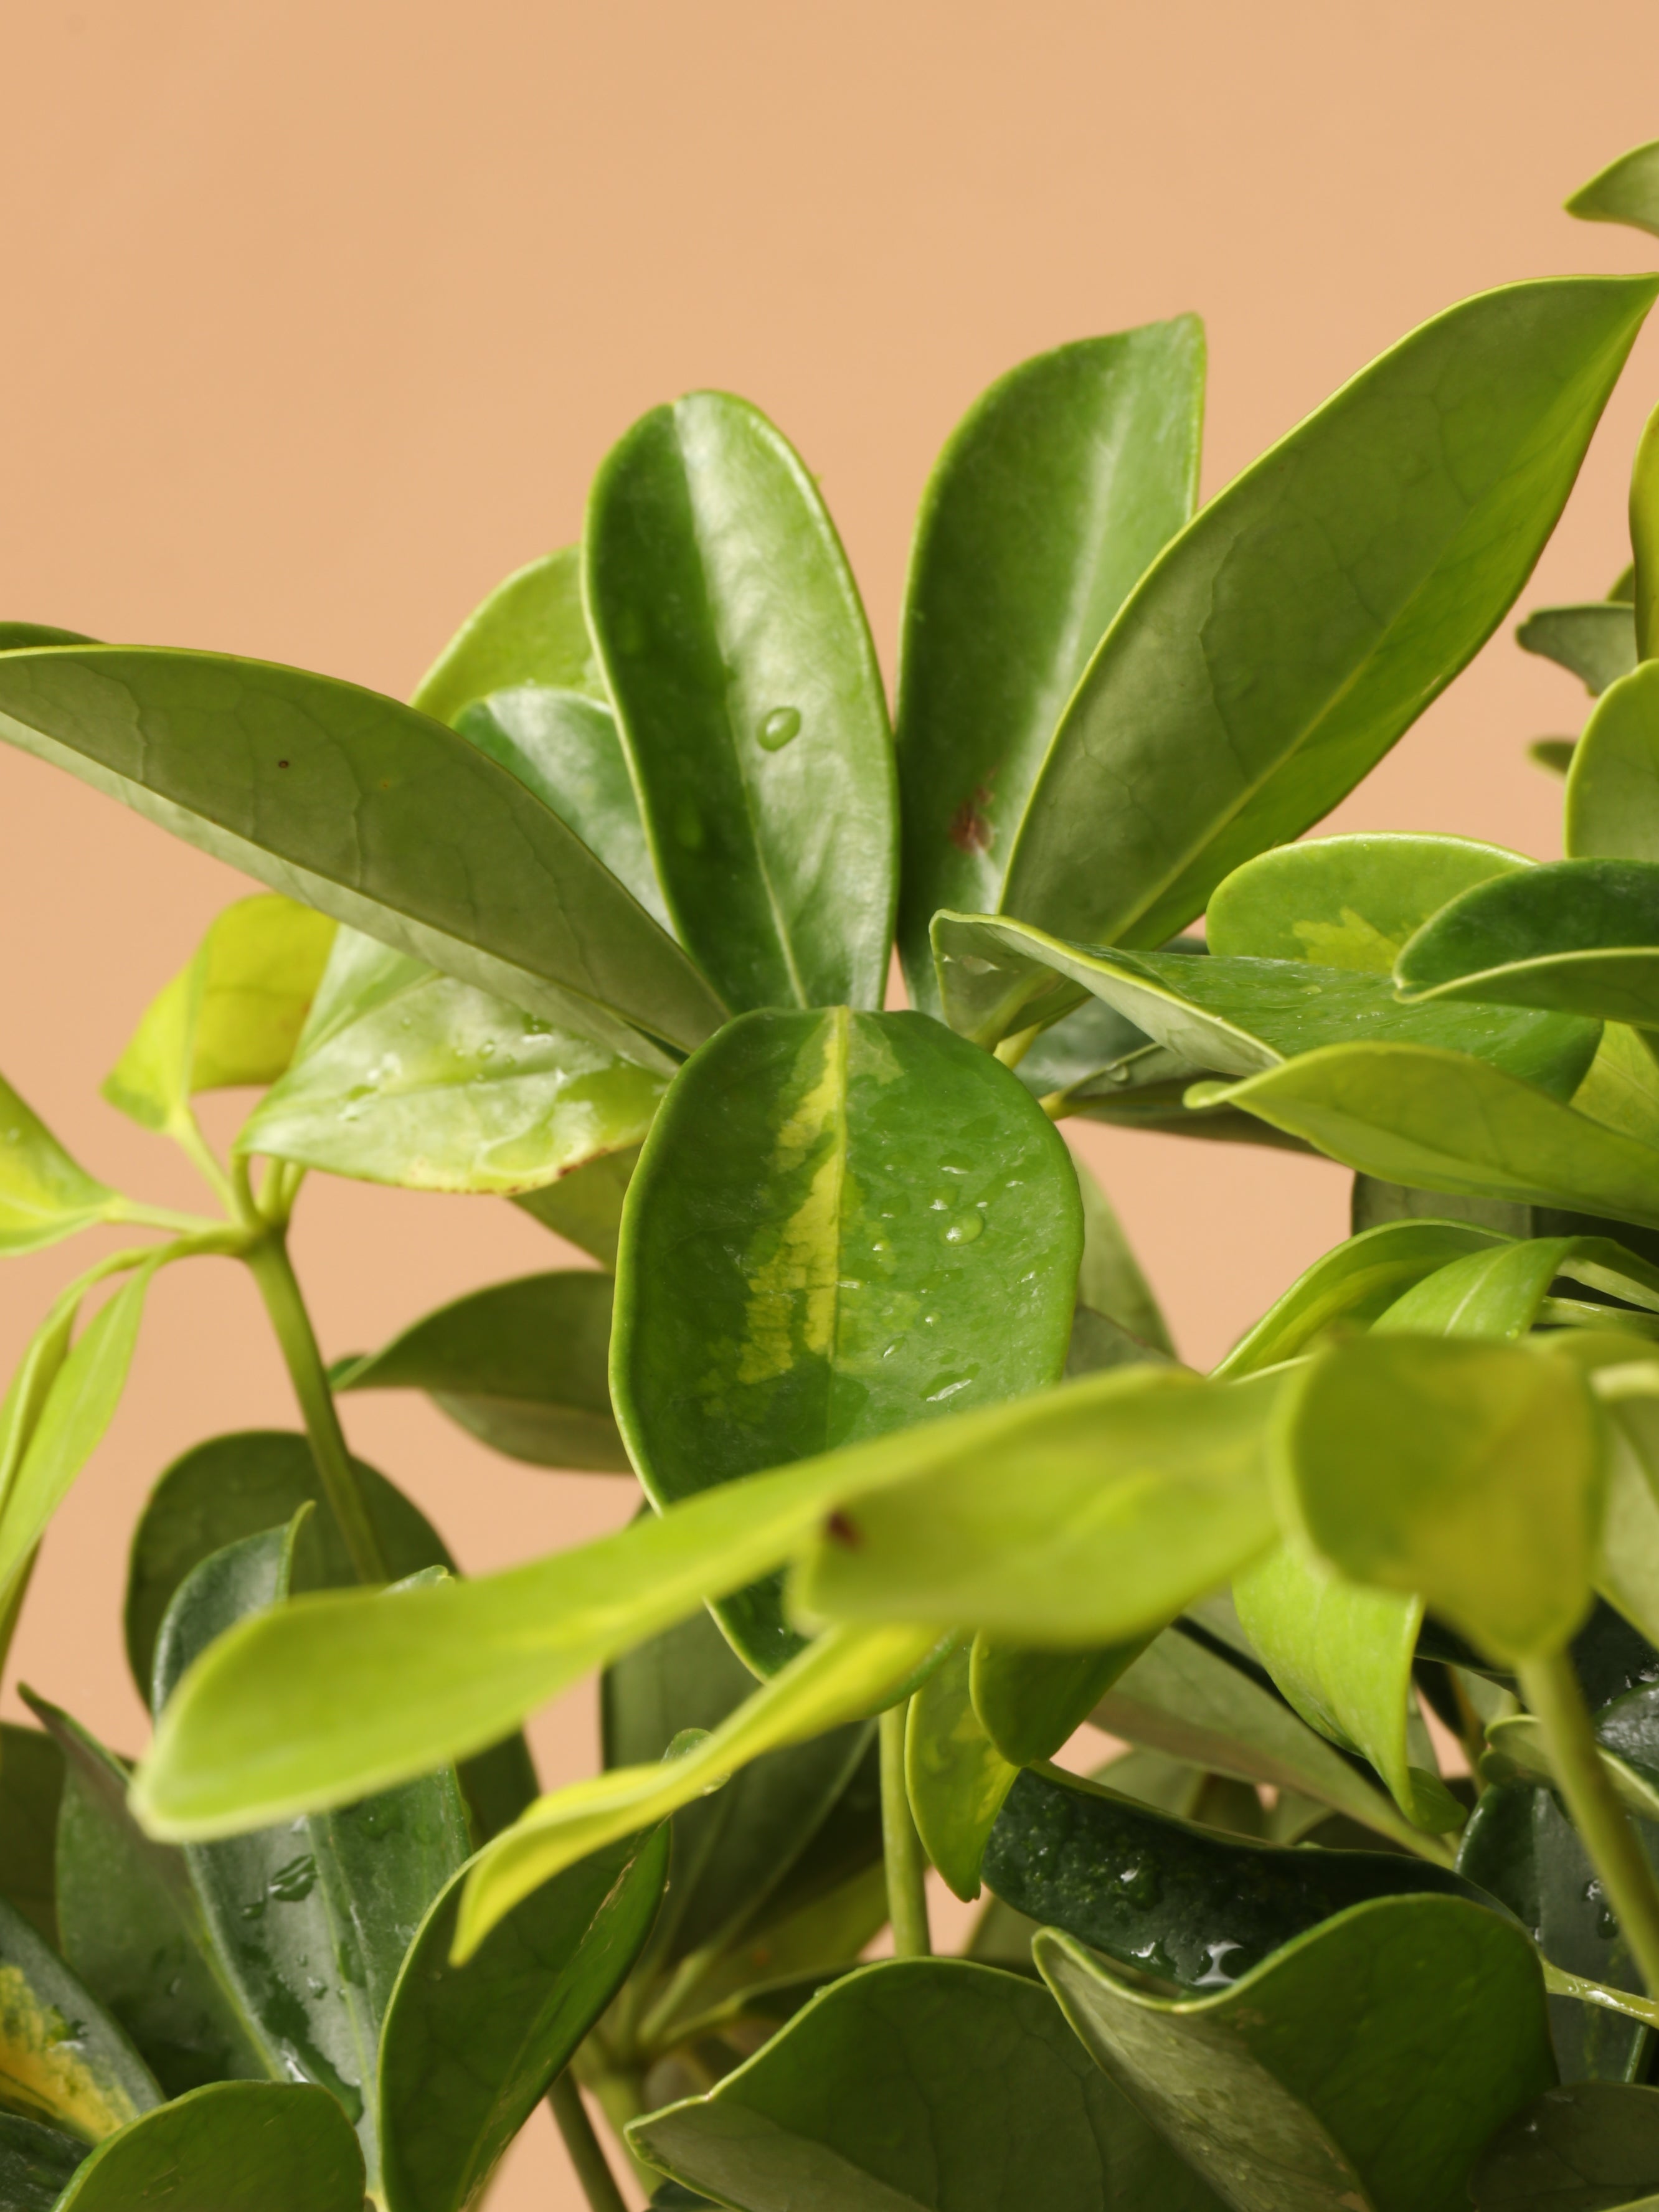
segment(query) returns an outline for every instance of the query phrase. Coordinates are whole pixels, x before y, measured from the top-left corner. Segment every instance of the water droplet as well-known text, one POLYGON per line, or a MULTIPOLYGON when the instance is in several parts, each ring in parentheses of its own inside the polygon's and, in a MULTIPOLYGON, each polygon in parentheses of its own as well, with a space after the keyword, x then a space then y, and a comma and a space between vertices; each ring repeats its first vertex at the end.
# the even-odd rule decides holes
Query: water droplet
POLYGON ((378 1839, 398 1832, 403 1826, 403 1810, 394 1798, 371 1802, 363 1807, 359 1817, 362 1830, 373 1838, 378 1839))
POLYGON ((786 706, 774 708, 760 722, 757 735, 761 747, 769 751, 780 750, 798 735, 801 727, 801 714, 796 708, 786 706))
POLYGON ((313 1975, 307 1978, 307 1986, 310 1994, 313 1999, 320 1999, 327 1994, 327 1984, 313 1975))
POLYGON ((246 1921, 257 1921, 265 1914, 267 1900, 262 1896, 243 1905, 240 1909, 240 1917, 246 1921))
POLYGON ((1130 1070, 1125 1066, 1121 1063, 1110 1066, 1106 1071, 1109 1080, 1115 1084, 1127 1084, 1130 1079, 1130 1070))
POLYGON ((478 1057, 486 1061, 494 1056, 495 1047, 492 1041, 487 1040, 478 1048, 478 1057))
POLYGON ((957 1217, 946 1224, 943 1232, 945 1242, 953 1245, 962 1245, 974 1243, 981 1234, 984 1225, 982 1217, 976 1212, 964 1214, 957 1217))
POLYGON ((307 1852, 279 1869, 270 1879, 267 1887, 270 1895, 283 1902, 300 1902, 309 1895, 316 1883, 317 1871, 314 1856, 307 1852))
POLYGON ((1158 1901, 1161 1893, 1161 1886, 1156 1868, 1150 1859, 1137 1859, 1130 1862, 1119 1870, 1117 1882, 1121 1893, 1129 1903, 1140 1906, 1150 1906, 1158 1901))
POLYGON ((930 1210, 936 1212, 949 1212, 955 1204, 954 1194, 948 1193, 937 1193, 928 1201, 930 1210))
POLYGON ((944 1174, 960 1176, 973 1173, 974 1163, 959 1156, 948 1156, 939 1163, 939 1171, 944 1174))
POLYGON ((946 1401, 970 1386, 974 1378, 971 1374, 935 1377, 935 1386, 926 1394, 926 1403, 939 1403, 946 1401))
POLYGON ((933 1327, 939 1323, 940 1316, 936 1312, 928 1312, 922 1316, 923 1326, 933 1327))
POLYGON ((343 1978, 355 1986, 362 1987, 366 1984, 359 1948, 352 1936, 347 1935, 343 1939, 337 1951, 337 1965, 343 1978))

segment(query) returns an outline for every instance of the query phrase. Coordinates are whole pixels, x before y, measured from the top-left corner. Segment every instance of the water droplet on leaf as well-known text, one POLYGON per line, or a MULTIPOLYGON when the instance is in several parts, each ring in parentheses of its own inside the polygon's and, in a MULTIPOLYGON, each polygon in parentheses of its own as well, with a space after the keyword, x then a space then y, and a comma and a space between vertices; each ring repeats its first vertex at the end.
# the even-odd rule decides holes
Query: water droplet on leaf
POLYGON ((758 729, 758 741, 764 750, 775 752, 789 744, 799 733, 802 718, 799 710, 793 707, 785 706, 774 708, 763 719, 758 729))

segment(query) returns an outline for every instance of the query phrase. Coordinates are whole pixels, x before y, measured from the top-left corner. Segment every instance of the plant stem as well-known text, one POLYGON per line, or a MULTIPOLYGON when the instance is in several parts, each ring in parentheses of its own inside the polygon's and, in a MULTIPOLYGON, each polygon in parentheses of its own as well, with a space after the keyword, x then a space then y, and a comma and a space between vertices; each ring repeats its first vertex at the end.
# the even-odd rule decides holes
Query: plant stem
POLYGON ((245 1255, 271 1320, 302 1413, 322 1487, 361 1582, 382 1584, 391 1578, 341 1427, 317 1342, 281 1229, 274 1227, 245 1255))
POLYGON ((878 1723, 883 1834, 889 1910, 896 1957, 927 1956, 932 1949, 925 1884, 927 1864, 909 1807, 905 1773, 905 1735, 908 1704, 908 1698, 881 1714, 878 1723))
POLYGON ((1559 1787, 1650 1994, 1659 1996, 1659 1885, 1603 1765, 1589 1716, 1568 1654, 1565 1650, 1549 1658, 1521 1662, 1517 1670, 1525 1701, 1542 1723, 1559 1787))
POLYGON ((626 2204, 591 2120, 574 2076, 568 2068, 557 2076, 549 2094, 549 2101, 573 2166, 592 2212, 627 2212, 626 2204))

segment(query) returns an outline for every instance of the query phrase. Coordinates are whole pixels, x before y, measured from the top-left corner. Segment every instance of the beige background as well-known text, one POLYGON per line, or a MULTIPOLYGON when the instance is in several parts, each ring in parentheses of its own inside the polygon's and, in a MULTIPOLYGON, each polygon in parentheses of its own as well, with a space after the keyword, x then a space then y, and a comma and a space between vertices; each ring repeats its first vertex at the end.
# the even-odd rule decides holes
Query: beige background
MULTIPOLYGON (((1457 295, 1534 273, 1650 266, 1659 245, 1562 217, 1559 199, 1616 152, 1659 132, 1652 0, 1399 0, 1382 9, 1340 0, 847 0, 818 8, 749 1, 149 0, 143 7, 10 3, 0 166, 6 329, 0 351, 0 617, 269 656, 405 694, 459 617, 510 568, 578 532, 585 483, 605 448, 644 407, 698 384, 736 388, 768 409, 823 475, 890 665, 911 514, 934 452, 974 394, 1018 357, 1063 340, 1197 307, 1209 319, 1212 385, 1205 483, 1212 489, 1374 353, 1457 295)), ((45 768, 0 757, 0 1066, 90 1165, 153 1199, 191 1204, 189 1173, 95 1097, 131 1021, 240 881, 45 768)), ((142 1735, 116 1633, 125 1543, 146 1486, 173 1453, 216 1430, 293 1418, 250 1288, 227 1266, 162 1279, 119 1422, 53 1531, 18 1647, 21 1673, 129 1750, 142 1735)), ((1133 1229, 1189 1357, 1206 1361, 1345 1226, 1346 1178, 1332 1167, 1269 1154, 1094 1133, 1084 1140, 1133 1229)), ((1339 817, 1344 825, 1451 829, 1551 853, 1559 789, 1522 758, 1528 737, 1577 726, 1583 694, 1504 635, 1339 817)), ((296 1249, 330 1355, 371 1344, 449 1294, 552 1261, 556 1248, 512 1208, 317 1182, 303 1201, 296 1249)), ((352 1439, 420 1498, 473 1570, 576 1540, 627 1512, 623 1483, 539 1475, 484 1455, 419 1404, 352 1404, 352 1439)), ((1641 345, 1531 599, 1598 595, 1623 562, 1623 471, 1659 374, 1656 337, 1641 345)), ((495 2203, 505 2212, 576 2203, 544 2114, 521 2140, 495 2203)), ((8 1364, 81 1248, 12 1263, 0 1280, 0 1355, 8 1364)), ((574 1775, 594 1754, 586 1696, 538 1723, 544 1776, 574 1775)))

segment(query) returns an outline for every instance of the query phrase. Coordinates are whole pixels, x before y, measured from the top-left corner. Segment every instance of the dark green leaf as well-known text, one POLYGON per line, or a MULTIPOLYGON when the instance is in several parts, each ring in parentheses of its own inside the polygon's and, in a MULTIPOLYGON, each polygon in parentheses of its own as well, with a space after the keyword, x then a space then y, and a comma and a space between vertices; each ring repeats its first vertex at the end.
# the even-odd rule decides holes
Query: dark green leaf
MULTIPOLYGON (((627 1200, 611 1379, 618 1423, 647 1492, 659 1506, 752 1471, 1013 1396, 1058 1377, 1065 1357, 1083 1237, 1077 1182, 1062 1139, 1007 1070, 923 1016, 762 1012, 732 1023, 682 1071, 647 1144, 627 1200)), ((796 1648, 774 1583, 726 1603, 720 1617, 750 1665, 769 1671, 796 1648)))
POLYGON ((1500 2130, 1478 2161, 1469 2181, 1469 2198, 1479 2212, 1650 2212, 1659 2203, 1659 2090, 1599 2082, 1581 2082, 1547 2092, 1500 2130))
POLYGON ((150 2114, 106 2142, 79 2168, 56 2212, 363 2212, 364 2165, 350 2129, 332 2100, 313 2087, 235 2082, 205 2086, 150 2114))
POLYGON ((510 574, 471 614, 422 681, 412 702, 422 713, 452 725, 468 703, 508 686, 533 684, 571 689, 602 700, 605 693, 582 612, 579 549, 569 548, 547 555, 510 574))
POLYGON ((530 1276, 471 1293, 410 1326, 379 1352, 349 1362, 332 1375, 337 1391, 406 1388, 422 1389, 466 1430, 498 1450, 541 1466, 626 1472, 629 1465, 611 1414, 607 1374, 613 1285, 607 1274, 568 1271, 530 1276))
POLYGON ((161 2091, 118 2027, 27 1923, 9 1905, 0 1901, 0 2107, 95 2142, 161 2103, 161 2091))
POLYGON ((1540 609, 1518 625, 1516 640, 1523 649, 1554 661, 1578 677, 1592 696, 1597 696, 1634 668, 1638 659, 1632 610, 1628 604, 1607 600, 1540 609))
POLYGON ((532 1894, 500 1923, 465 1966, 450 1962, 462 1877, 457 1877, 434 1903, 411 1945, 384 2023, 379 2071, 387 2212, 463 2212, 480 2197, 501 2154, 618 1990, 650 1930, 667 1874, 667 1835, 660 1832, 611 1844, 532 1894))
POLYGON ((1079 1302, 1074 1310, 1064 1373, 1068 1380, 1125 1365, 1168 1363, 1168 1355, 1158 1351, 1122 1328, 1119 1323, 1079 1302))
POLYGON ((1530 572, 1576 477, 1589 437, 1656 289, 1654 280, 1591 278, 1518 284, 1462 302, 1429 322, 1363 372, 1199 513, 1143 579, 1089 667, 1058 728, 1008 868, 1001 909, 1054 933, 1099 943, 1155 945, 1199 913, 1225 874, 1255 854, 1299 835, 1358 783, 1489 635, 1530 572))
POLYGON ((64 1782, 64 1755, 53 1740, 41 1730, 0 1722, 0 1893, 55 1948, 58 1947, 55 1870, 56 1838, 64 1782))
POLYGON ((97 641, 81 633, 52 626, 21 623, 0 623, 0 651, 14 651, 53 645, 94 643, 97 641))
POLYGON ((729 1006, 880 1006, 884 994, 896 889, 897 810, 885 702, 863 611, 830 518, 801 461, 757 410, 725 394, 701 392, 647 413, 611 451, 593 483, 583 540, 584 588, 590 622, 631 762, 658 875, 683 941, 729 1006))
POLYGON ((903 824, 900 938, 912 1003, 932 1011, 937 1001, 927 927, 937 908, 994 909, 1029 796, 1067 699, 1126 597, 1168 539, 1188 521, 1196 499, 1205 369, 1204 331, 1196 316, 1183 316, 1119 334, 1078 342, 1022 363, 983 393, 945 446, 923 499, 908 586, 896 728, 903 824))
POLYGON ((1395 970, 1398 988, 1412 1000, 1478 1001, 1538 1007, 1652 1027, 1659 1023, 1659 863, 1598 860, 1566 861, 1516 872, 1466 892, 1439 912, 1404 946, 1395 970))
POLYGON ((233 866, 469 983, 638 1058, 648 1051, 638 1032, 690 1048, 717 1026, 723 1011, 690 963, 569 830, 507 773, 452 731, 389 699, 318 675, 223 655, 79 647, 0 658, 0 736, 71 772, 233 866))
POLYGON ((1059 1652, 1007 1644, 981 1634, 972 1647, 971 1692, 974 1708, 993 1742, 1006 1759, 1019 1768, 1054 1756, 1090 1716, 1101 1698, 1141 1654, 1148 1639, 1143 1638, 1093 1650, 1059 1652))
POLYGON ((1440 907, 1472 886, 1528 866, 1522 855, 1474 841, 1443 836, 1359 834, 1319 838, 1275 848, 1243 864, 1224 880, 1210 901, 1204 925, 1212 954, 1306 962, 1320 968, 1352 969, 1389 976, 1402 945, 1440 907))
POLYGON ((1601 171, 1565 203, 1566 211, 1580 219, 1621 223, 1659 234, 1659 140, 1631 149, 1601 171))
POLYGON ((1046 1991, 1030 1983, 965 1960, 907 1960, 865 1967, 824 1990, 760 2053, 711 2092, 635 2122, 629 2137, 653 2165, 746 2212, 767 2212, 786 2202, 794 2212, 1115 2212, 1115 2208, 1158 2208, 1158 2212, 1219 2212, 1219 2202, 1176 2157, 1111 2082, 1091 2068, 1046 1991))
POLYGON ((0 2200, 9 2212, 53 2212, 61 2193, 88 2153, 88 2146, 79 2139, 11 2114, 0 2114, 0 2200))
POLYGON ((601 1153, 537 1190, 515 1195, 513 1202, 554 1233, 597 1258, 606 1269, 614 1273, 623 1199, 639 1157, 638 1147, 614 1153, 601 1153))
POLYGON ((1514 1922, 1458 1897, 1388 1897, 1352 1907, 1294 1940, 1228 1989, 1211 1996, 1165 2001, 1127 1985, 1077 1939, 1044 1929, 1033 1944, 1037 1965, 1091 2053, 1194 2166, 1212 2177, 1238 2212, 1460 2212, 1468 2167, 1492 2133, 1553 2081, 1540 1966, 1528 1936, 1514 1922))
POLYGON ((1532 740, 1527 747, 1528 757, 1536 764, 1549 773, 1565 777, 1570 772, 1576 752, 1577 739, 1571 738, 1547 738, 1532 740))

